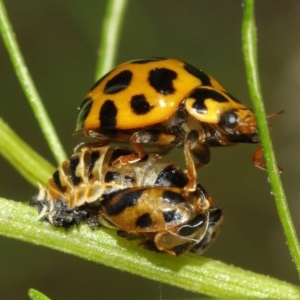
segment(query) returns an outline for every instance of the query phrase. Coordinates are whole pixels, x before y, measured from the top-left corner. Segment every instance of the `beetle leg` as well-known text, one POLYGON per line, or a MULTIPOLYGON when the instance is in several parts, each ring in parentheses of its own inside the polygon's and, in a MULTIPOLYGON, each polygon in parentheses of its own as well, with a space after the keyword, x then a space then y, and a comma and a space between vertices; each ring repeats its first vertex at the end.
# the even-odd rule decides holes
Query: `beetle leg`
POLYGON ((132 154, 120 157, 117 161, 118 162, 124 165, 129 163, 133 163, 138 161, 142 159, 146 154, 145 150, 144 149, 143 144, 157 144, 158 136, 159 135, 157 132, 147 131, 139 131, 135 133, 130 137, 130 142, 132 146, 134 153, 132 154))
POLYGON ((188 191, 194 191, 196 188, 196 182, 197 174, 196 170, 204 166, 210 162, 210 150, 207 144, 200 142, 198 134, 196 131, 191 131, 188 136, 184 144, 184 153, 186 162, 187 170, 187 174, 189 178, 189 182, 185 188, 188 191), (196 166, 192 156, 192 154, 195 155, 199 162, 198 162, 196 166))
MULTIPOLYGON (((129 141, 132 146, 134 152, 133 154, 125 155, 120 157, 115 161, 112 163, 115 164, 119 163, 123 165, 124 165, 137 162, 141 160, 146 154, 146 152, 145 152, 142 144, 143 144, 138 138, 137 140, 136 134, 134 134, 130 136, 129 141)), ((125 141, 127 140, 123 139, 121 139, 125 141)), ((139 133, 143 133, 141 132, 136 132, 139 133)))
POLYGON ((143 130, 141 131, 136 132, 131 136, 130 141, 133 143, 144 144, 151 145, 164 146, 168 145, 174 141, 176 137, 174 134, 169 134, 162 132, 158 130, 143 130))
POLYGON ((185 143, 184 146, 184 153, 187 169, 187 175, 189 179, 189 180, 186 186, 185 185, 185 190, 189 192, 191 191, 195 191, 196 187, 196 183, 197 175, 195 164, 192 157, 190 149, 190 145, 189 143, 185 143))
POLYGON ((137 162, 141 160, 146 154, 144 150, 142 145, 138 143, 134 143, 132 142, 131 144, 135 153, 119 157, 116 161, 113 162, 113 164, 118 163, 124 165, 137 162))
POLYGON ((258 145, 253 154, 252 159, 253 162, 256 167, 265 171, 266 170, 266 166, 264 161, 263 160, 263 150, 261 145, 258 145))
MULTIPOLYGON (((264 161, 263 160, 263 149, 261 145, 258 145, 253 154, 252 159, 254 165, 258 168, 264 171, 266 170, 266 165, 264 161)), ((279 167, 278 168, 279 173, 282 173, 282 169, 283 168, 279 167)))
POLYGON ((135 153, 133 154, 124 156, 118 159, 118 163, 119 162, 123 164, 132 163, 141 160, 146 154, 146 153, 143 147, 144 144, 162 146, 162 148, 168 147, 169 148, 170 143, 171 143, 175 140, 175 136, 173 135, 162 133, 158 131, 154 130, 142 130, 144 131, 139 131, 134 133, 130 138, 130 142, 132 146, 135 153))
POLYGON ((198 132, 193 130, 189 133, 185 142, 185 144, 188 144, 190 150, 195 157, 196 157, 198 161, 196 169, 198 169, 206 165, 210 162, 211 159, 210 150, 209 146, 201 139, 200 138, 198 132))

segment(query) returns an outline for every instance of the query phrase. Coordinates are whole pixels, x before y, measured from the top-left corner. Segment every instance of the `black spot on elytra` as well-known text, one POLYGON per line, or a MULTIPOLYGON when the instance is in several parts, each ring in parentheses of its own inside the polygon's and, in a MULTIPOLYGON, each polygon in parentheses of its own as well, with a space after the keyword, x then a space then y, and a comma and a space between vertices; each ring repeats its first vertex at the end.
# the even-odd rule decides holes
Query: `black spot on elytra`
POLYGON ((159 93, 164 95, 168 95, 174 93, 175 89, 173 85, 173 80, 177 78, 177 73, 170 69, 164 68, 155 68, 150 71, 148 80, 149 80, 150 85, 159 93))
POLYGON ((129 85, 132 79, 133 74, 132 73, 132 72, 128 70, 123 70, 125 71, 122 71, 106 82, 103 92, 106 94, 114 94, 119 92, 127 88, 129 85))
POLYGON ((93 101, 92 98, 88 97, 89 98, 85 98, 79 108, 78 107, 79 112, 77 120, 76 129, 77 130, 79 130, 83 128, 84 126, 84 122, 86 118, 89 114, 92 106, 93 101))
POLYGON ((153 222, 149 213, 146 213, 138 217, 135 223, 137 227, 141 228, 145 228, 150 226, 154 223, 153 222))
POLYGON ((140 94, 140 95, 133 95, 130 102, 131 108, 135 114, 140 115, 146 114, 147 113, 153 108, 149 103, 144 95, 140 94))
POLYGON ((151 62, 158 61, 166 60, 168 58, 162 58, 159 57, 155 58, 148 58, 135 60, 130 62, 130 63, 137 64, 146 64, 151 62))
POLYGON ((59 171, 57 169, 53 174, 53 176, 52 177, 54 182, 56 186, 61 192, 65 192, 66 188, 66 187, 63 186, 60 179, 59 171))
POLYGON ((228 102, 228 99, 221 93, 216 90, 208 89, 200 87, 201 88, 197 88, 187 97, 190 98, 196 99, 195 100, 193 104, 193 108, 199 113, 206 113, 207 111, 207 107, 206 107, 204 102, 208 99, 212 99, 217 102, 221 103, 228 102))
POLYGON ((178 170, 174 165, 170 165, 160 172, 159 173, 155 182, 155 185, 162 186, 172 186, 181 188, 183 187, 187 184, 188 180, 187 176, 180 170, 178 170))
POLYGON ((210 78, 206 73, 199 69, 187 63, 184 64, 184 69, 189 73, 197 78, 201 81, 201 85, 207 86, 211 86, 211 83, 210 78))
POLYGON ((121 177, 120 173, 116 172, 112 172, 110 171, 106 173, 104 181, 107 183, 114 181, 120 181, 121 177))
POLYGON ((108 77, 107 76, 113 71, 111 71, 109 72, 97 80, 90 89, 89 92, 93 91, 97 86, 99 86, 104 79, 108 77))
POLYGON ((179 211, 175 210, 167 210, 169 211, 164 211, 163 214, 164 221, 167 222, 167 223, 176 221, 181 219, 182 217, 182 216, 179 211))
POLYGON ((164 191, 162 196, 165 203, 176 204, 183 203, 185 202, 185 198, 180 194, 169 190, 165 191, 164 191))
POLYGON ((100 111, 99 116, 100 124, 101 128, 112 129, 113 129, 116 127, 117 119, 116 121, 117 112, 117 108, 112 100, 106 100, 102 106, 100 111))
POLYGON ((119 198, 115 203, 111 203, 111 202, 118 193, 112 193, 104 196, 104 200, 100 203, 105 207, 108 214, 109 215, 117 215, 124 211, 127 207, 130 207, 135 205, 138 203, 139 199, 144 191, 144 189, 140 189, 131 191, 128 188, 127 190, 120 191, 121 195, 119 198))
POLYGON ((182 226, 178 232, 179 235, 182 236, 188 236, 192 234, 203 226, 204 226, 206 222, 207 216, 203 214, 200 214, 198 215, 188 223, 182 226))
POLYGON ((76 170, 78 165, 80 161, 80 158, 77 156, 75 156, 70 159, 70 163, 69 167, 70 171, 70 178, 74 186, 76 186, 81 182, 81 178, 76 175, 76 170))

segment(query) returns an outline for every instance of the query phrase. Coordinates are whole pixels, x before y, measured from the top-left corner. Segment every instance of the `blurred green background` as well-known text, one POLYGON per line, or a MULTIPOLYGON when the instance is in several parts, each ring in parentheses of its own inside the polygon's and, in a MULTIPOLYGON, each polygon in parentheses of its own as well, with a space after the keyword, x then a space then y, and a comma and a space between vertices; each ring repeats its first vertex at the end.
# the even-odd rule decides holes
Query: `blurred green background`
MULTIPOLYGON (((81 139, 72 135, 75 125, 76 109, 85 93, 93 83, 100 31, 106 2, 98 0, 84 2, 49 0, 5 1, 16 35, 33 78, 67 152, 71 153, 72 149, 81 139)), ((241 47, 242 1, 182 0, 141 0, 129 2, 125 17, 117 60, 117 64, 132 59, 153 56, 163 56, 180 58, 200 67, 215 77, 235 96, 250 106, 241 47)), ((256 146, 252 145, 240 145, 232 148, 214 149, 212 164, 199 172, 199 180, 214 198, 216 204, 225 209, 225 221, 219 238, 206 255, 224 262, 292 282, 297 283, 297 276, 289 255, 265 173, 255 168, 251 162, 251 156, 256 146)), ((199 295, 138 277, 124 272, 94 264, 66 254, 0 237, 0 299, 25 299, 27 290, 31 287, 41 290, 54 299, 200 299, 199 295)), ((261 80, 266 109, 270 113, 283 109, 286 113, 270 120, 274 127, 272 134, 279 164, 284 170, 282 176, 291 211, 298 231, 300 226, 299 209, 299 154, 300 140, 299 136, 300 40, 300 2, 295 0, 256 1, 256 14, 258 30, 259 62, 261 80)), ((1 94, 0 107, 1 115, 10 126, 36 150, 55 164, 17 80, 5 49, 0 42, 0 86, 1 94)), ((0 156, 0 196, 20 201, 27 201, 38 192, 22 178, 4 159, 0 156)), ((182 162, 182 151, 173 151, 170 157, 178 163, 182 162)))

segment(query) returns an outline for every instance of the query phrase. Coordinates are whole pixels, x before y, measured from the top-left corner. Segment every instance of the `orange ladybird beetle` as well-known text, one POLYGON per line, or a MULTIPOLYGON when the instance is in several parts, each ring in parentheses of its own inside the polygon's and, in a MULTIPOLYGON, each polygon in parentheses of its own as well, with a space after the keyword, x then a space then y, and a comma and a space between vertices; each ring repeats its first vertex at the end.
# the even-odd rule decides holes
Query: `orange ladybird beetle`
POLYGON ((210 162, 210 146, 225 146, 237 143, 259 143, 259 138, 255 118, 253 112, 230 94, 213 78, 201 70, 181 60, 166 58, 151 58, 131 61, 119 66, 99 79, 86 95, 79 109, 77 121, 76 132, 96 138, 100 145, 105 145, 111 141, 128 142, 132 144, 135 154, 121 158, 122 163, 131 162, 146 155, 142 145, 157 145, 162 151, 167 151, 174 147, 183 146, 184 150, 189 179, 188 189, 193 190, 196 185, 196 175, 195 166, 190 154, 195 155, 199 162, 197 168, 210 162))

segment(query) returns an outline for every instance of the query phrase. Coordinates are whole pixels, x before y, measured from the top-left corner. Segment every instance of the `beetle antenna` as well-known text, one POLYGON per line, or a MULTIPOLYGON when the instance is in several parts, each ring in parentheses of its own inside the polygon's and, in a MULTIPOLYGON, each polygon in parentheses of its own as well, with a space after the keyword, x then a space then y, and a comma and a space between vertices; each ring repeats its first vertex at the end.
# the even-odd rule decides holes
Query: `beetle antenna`
POLYGON ((279 110, 281 111, 271 113, 267 115, 268 120, 270 118, 274 118, 272 117, 278 116, 284 113, 284 110, 279 110))

